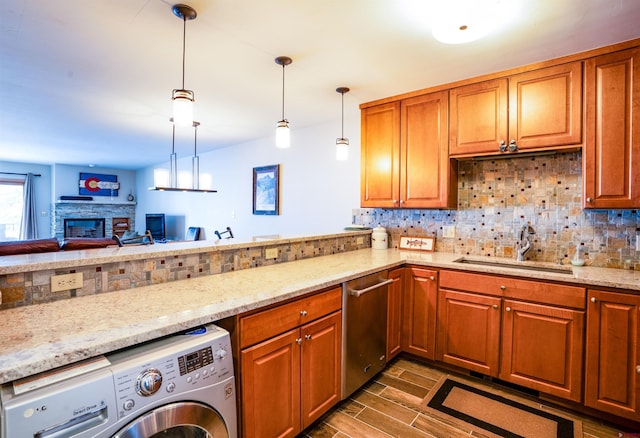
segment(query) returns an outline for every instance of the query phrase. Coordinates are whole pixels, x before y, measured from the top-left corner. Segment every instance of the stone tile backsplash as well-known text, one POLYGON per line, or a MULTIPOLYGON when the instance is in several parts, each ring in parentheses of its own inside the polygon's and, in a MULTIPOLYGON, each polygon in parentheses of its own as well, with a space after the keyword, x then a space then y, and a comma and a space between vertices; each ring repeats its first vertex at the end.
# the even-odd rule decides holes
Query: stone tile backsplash
POLYGON ((636 229, 640 228, 640 210, 583 210, 581 206, 582 198, 582 152, 565 152, 555 155, 491 160, 459 161, 458 180, 458 210, 354 209, 354 223, 375 227, 381 225, 388 230, 392 247, 397 247, 401 236, 432 236, 436 238, 436 250, 466 255, 506 257, 515 257, 515 247, 521 227, 528 222, 535 230, 533 250, 526 255, 528 260, 569 263, 579 244, 587 256, 587 263, 596 266, 627 269, 640 269, 640 252, 635 251, 636 229), (444 226, 455 226, 455 238, 443 238, 444 226))

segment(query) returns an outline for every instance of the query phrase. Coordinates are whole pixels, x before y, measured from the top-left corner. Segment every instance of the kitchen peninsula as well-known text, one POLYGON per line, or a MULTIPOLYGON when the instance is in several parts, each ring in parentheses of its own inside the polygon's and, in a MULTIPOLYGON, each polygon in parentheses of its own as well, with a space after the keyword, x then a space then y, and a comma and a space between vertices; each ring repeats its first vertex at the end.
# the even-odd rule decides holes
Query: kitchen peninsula
MULTIPOLYGON (((445 253, 421 253, 408 251, 363 249, 348 252, 200 277, 72 298, 53 302, 2 310, 0 321, 0 383, 6 382, 207 323, 213 322, 232 315, 290 299, 370 273, 407 264, 500 274, 514 274, 513 269, 501 267, 464 265, 455 262, 461 255, 445 253)), ((571 275, 528 270, 525 277, 567 282, 589 286, 621 288, 640 293, 640 273, 635 271, 590 267, 574 267, 571 275)), ((104 255, 108 250, 90 250, 99 253, 91 263, 149 257, 149 247, 139 247, 141 252, 136 253, 135 248, 125 248, 126 254, 120 249, 118 254, 104 255)), ((68 254, 56 253, 49 262, 39 261, 32 255, 31 270, 37 264, 48 270, 56 266, 78 266, 89 263, 86 258, 70 260, 68 254)), ((0 258, 2 274, 24 270, 26 265, 10 266, 12 257, 0 258)), ((156 256, 175 256, 174 251, 192 252, 196 249, 171 248, 167 247, 156 256)))

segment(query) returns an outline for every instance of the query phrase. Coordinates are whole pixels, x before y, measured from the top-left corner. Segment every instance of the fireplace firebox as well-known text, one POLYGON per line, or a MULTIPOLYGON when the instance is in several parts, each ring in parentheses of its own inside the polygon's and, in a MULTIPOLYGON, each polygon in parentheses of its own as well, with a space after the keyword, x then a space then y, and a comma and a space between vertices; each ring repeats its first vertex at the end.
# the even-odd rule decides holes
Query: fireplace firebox
POLYGON ((64 237, 67 238, 79 237, 84 238, 105 238, 105 218, 69 218, 64 220, 64 237))

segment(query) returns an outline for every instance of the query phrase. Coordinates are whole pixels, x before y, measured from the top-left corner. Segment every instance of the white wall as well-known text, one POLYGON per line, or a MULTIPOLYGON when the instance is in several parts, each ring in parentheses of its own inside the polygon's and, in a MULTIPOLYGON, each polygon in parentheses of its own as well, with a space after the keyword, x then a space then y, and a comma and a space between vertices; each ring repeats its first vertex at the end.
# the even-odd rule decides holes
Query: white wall
MULTIPOLYGON (((52 175, 51 166, 27 163, 7 162, 0 161, 0 171, 5 172, 41 174, 40 177, 35 178, 36 200, 36 208, 38 213, 37 222, 38 238, 47 238, 51 237, 51 229, 50 225, 51 217, 51 209, 52 175)), ((0 174, 1 178, 21 178, 20 176, 0 174)))
POLYGON ((136 172, 131 170, 114 169, 108 168, 54 164, 53 169, 53 185, 52 202, 56 202, 60 196, 79 196, 79 181, 80 173, 93 173, 111 175, 117 175, 120 185, 120 189, 117 196, 112 197, 102 196, 93 196, 94 201, 111 202, 127 202, 127 196, 131 193, 135 195, 136 176, 136 172))
MULTIPOLYGON (((137 175, 137 232, 144 232, 144 214, 149 213, 164 213, 169 216, 184 217, 184 230, 179 230, 177 238, 182 238, 187 226, 204 226, 206 239, 215 240, 214 230, 224 231, 229 225, 238 239, 249 239, 254 236, 278 234, 289 236, 336 232, 341 230, 352 222, 351 213, 353 208, 359 208, 360 164, 359 110, 356 106, 348 115, 345 107, 345 136, 349 137, 351 146, 349 160, 340 162, 335 160, 335 140, 340 134, 340 121, 297 130, 292 122, 291 149, 276 149, 274 137, 266 138, 200 155, 200 173, 212 173, 213 187, 218 193, 155 192, 146 189, 153 185, 153 167, 168 167, 168 150, 166 163, 140 170, 137 175), (280 216, 253 215, 252 209, 253 183, 253 167, 280 164, 280 216)), ((178 152, 178 170, 191 170, 191 157, 186 150, 182 159, 178 152)))

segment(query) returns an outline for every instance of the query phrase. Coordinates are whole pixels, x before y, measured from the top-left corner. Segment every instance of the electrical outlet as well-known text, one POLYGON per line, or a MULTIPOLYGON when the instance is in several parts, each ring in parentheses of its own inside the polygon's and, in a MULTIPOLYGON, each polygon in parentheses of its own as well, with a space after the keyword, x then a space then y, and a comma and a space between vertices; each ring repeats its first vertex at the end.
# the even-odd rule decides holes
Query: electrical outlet
POLYGON ((360 245, 364 243, 364 238, 362 237, 357 237, 356 241, 358 245, 360 245))
POLYGON ((51 277, 51 291, 55 292, 82 288, 83 284, 83 275, 81 271, 77 273, 72 273, 68 274, 56 275, 51 277))
POLYGON ((274 259, 278 257, 278 249, 276 248, 269 248, 265 249, 265 258, 270 259, 274 259))
POLYGON ((454 238, 455 236, 455 227, 454 225, 451 225, 447 226, 443 226, 443 237, 446 238, 454 238))

